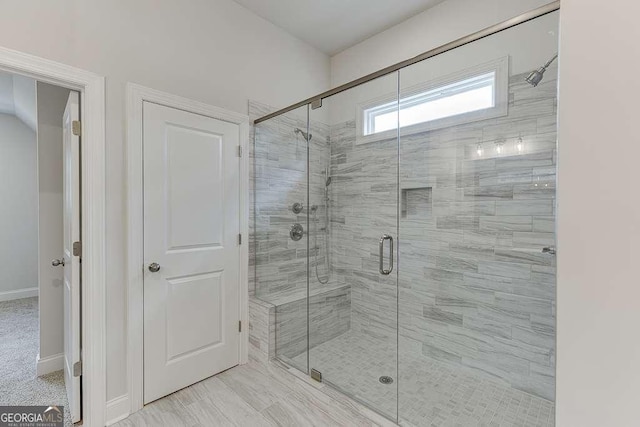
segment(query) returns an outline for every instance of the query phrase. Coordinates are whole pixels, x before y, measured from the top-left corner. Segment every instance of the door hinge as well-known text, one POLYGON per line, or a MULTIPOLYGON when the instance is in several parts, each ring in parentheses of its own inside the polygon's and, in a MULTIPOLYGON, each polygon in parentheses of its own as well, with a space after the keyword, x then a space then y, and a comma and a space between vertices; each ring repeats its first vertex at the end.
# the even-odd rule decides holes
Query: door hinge
POLYGON ((242 234, 238 234, 238 244, 241 245, 242 243, 242 234))
POLYGON ((72 121, 72 131, 73 135, 80 136, 81 136, 81 123, 79 120, 76 120, 72 121))
POLYGON ((74 377, 78 377, 82 375, 82 361, 77 361, 79 362, 74 363, 73 368, 73 375, 74 377))
POLYGON ((242 321, 239 321, 238 324, 238 332, 242 332, 242 321))
POLYGON ((239 145, 238 148, 238 157, 242 157, 243 152, 242 154, 243 149, 242 151, 242 146, 239 145))
POLYGON ((82 243, 79 241, 77 241, 73 243, 73 255, 78 257, 82 255, 82 243))

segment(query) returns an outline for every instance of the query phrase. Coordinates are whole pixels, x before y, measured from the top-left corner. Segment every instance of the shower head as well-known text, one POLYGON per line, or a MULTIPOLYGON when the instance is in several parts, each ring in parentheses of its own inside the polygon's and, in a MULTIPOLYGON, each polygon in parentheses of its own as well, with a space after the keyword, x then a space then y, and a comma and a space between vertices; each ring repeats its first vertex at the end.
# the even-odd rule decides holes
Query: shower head
POLYGON ((300 128, 295 128, 294 131, 295 134, 301 134, 306 141, 309 142, 311 139, 313 134, 302 131, 300 128))
POLYGON ((543 67, 542 67, 537 70, 532 71, 526 78, 525 81, 535 87, 538 85, 543 78, 544 76, 544 72, 547 70, 543 67))
POLYGON ((547 63, 538 69, 533 71, 526 77, 525 81, 535 87, 540 83, 544 76, 545 72, 549 66, 558 56, 557 52, 547 63))
POLYGON ((326 180, 325 186, 327 187, 331 184, 332 178, 329 176, 326 180))

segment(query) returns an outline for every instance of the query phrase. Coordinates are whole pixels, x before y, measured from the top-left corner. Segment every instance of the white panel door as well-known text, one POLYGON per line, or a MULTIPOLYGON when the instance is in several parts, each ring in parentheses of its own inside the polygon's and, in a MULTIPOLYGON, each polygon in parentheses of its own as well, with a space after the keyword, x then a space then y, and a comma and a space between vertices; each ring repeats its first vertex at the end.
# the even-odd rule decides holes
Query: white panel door
POLYGON ((145 102, 143 106, 144 200, 144 402, 148 403, 239 364, 239 273, 240 251, 238 240, 239 228, 239 182, 240 160, 237 155, 239 140, 239 125, 151 103, 145 102))
POLYGON ((72 422, 80 422, 81 410, 80 376, 74 376, 74 364, 80 362, 80 256, 73 256, 73 242, 80 242, 80 137, 73 134, 72 128, 73 122, 79 120, 79 96, 77 92, 71 90, 63 116, 63 235, 64 279, 64 375, 72 422))

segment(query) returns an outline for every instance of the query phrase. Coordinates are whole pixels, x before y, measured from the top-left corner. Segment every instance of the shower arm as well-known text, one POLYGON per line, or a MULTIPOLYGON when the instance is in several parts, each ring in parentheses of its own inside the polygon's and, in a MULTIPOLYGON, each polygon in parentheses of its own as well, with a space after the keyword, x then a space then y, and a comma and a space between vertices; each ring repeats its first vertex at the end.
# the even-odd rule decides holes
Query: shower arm
POLYGON ((552 58, 547 61, 543 67, 546 70, 551 64, 552 63, 557 59, 558 55, 558 53, 556 53, 552 58))

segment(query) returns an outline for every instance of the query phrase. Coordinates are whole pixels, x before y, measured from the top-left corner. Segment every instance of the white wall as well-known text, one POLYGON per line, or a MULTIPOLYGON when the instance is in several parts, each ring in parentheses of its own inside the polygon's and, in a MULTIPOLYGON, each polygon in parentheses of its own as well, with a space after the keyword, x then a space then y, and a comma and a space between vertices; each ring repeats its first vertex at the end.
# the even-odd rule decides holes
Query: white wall
POLYGON ((125 211, 125 181, 124 100, 126 82, 133 82, 247 114, 248 98, 281 107, 329 88, 329 58, 230 0, 195 0, 191 1, 125 0, 98 1, 62 0, 51 2, 26 2, 18 0, 3 1, 3 12, 0 16, 0 45, 79 67, 106 76, 107 156, 107 398, 111 399, 125 393, 127 389, 126 374, 125 211))
POLYGON ((13 89, 13 75, 9 73, 0 72, 0 113, 10 114, 14 114, 15 110, 14 106, 13 89))
MULTIPOLYGON (((552 0, 448 0, 413 17, 332 57, 331 62, 331 72, 332 87, 342 84, 424 52, 449 42, 546 4, 552 0)), ((522 47, 529 49, 536 44, 528 44, 522 47)))
MULTIPOLYGON (((14 115, 0 114, 0 258, 3 262, 0 272, 0 299, 10 299, 11 292, 33 288, 37 288, 37 211, 37 186, 36 133, 14 115)), ((14 296, 24 297, 26 295, 13 293, 14 296)))
POLYGON ((613 0, 606 3, 580 0, 563 0, 561 15, 559 124, 558 306, 557 425, 589 427, 612 426, 623 427, 640 425, 640 276, 638 266, 640 259, 640 136, 638 132, 640 85, 640 59, 638 52, 640 3, 626 0, 613 0))
POLYGON ((12 114, 15 115, 34 131, 37 131, 36 126, 36 117, 35 80, 27 77, 6 72, 0 71, 0 113, 12 114))
POLYGON ((19 75, 13 75, 14 114, 35 132, 37 132, 36 93, 36 82, 31 78, 19 75))
POLYGON ((68 96, 70 90, 38 82, 37 92, 38 160, 39 206, 39 267, 40 341, 39 357, 42 359, 60 354, 63 350, 63 268, 51 266, 51 260, 62 258, 63 254, 63 141, 62 117, 68 96))

